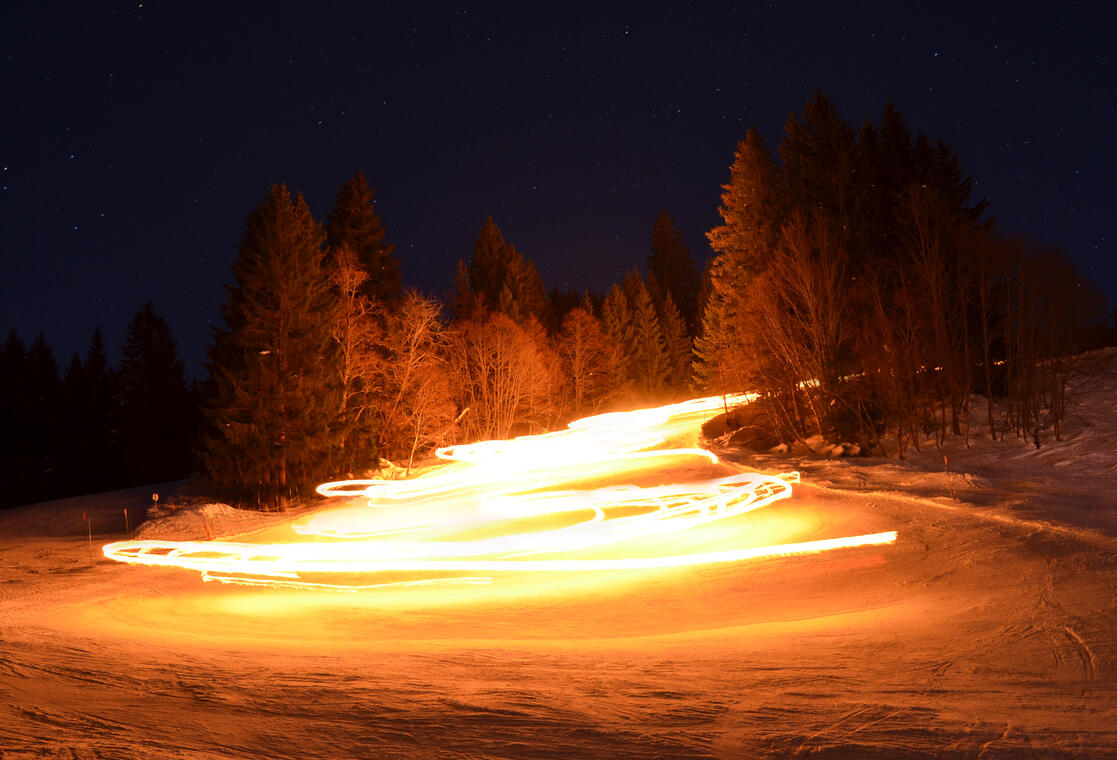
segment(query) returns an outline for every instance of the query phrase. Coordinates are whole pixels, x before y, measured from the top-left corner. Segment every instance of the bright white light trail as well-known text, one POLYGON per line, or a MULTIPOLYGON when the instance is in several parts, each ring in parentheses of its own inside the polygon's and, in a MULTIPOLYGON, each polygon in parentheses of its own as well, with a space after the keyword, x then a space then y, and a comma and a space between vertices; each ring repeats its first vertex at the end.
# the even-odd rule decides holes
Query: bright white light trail
MULTIPOLYGON (((280 543, 127 541, 104 546, 105 556, 129 563, 181 567, 201 571, 205 579, 236 583, 352 589, 442 583, 488 582, 489 578, 462 574, 479 573, 572 572, 672 568, 814 552, 895 541, 895 532, 763 546, 725 547, 703 545, 681 553, 679 536, 788 498, 799 473, 777 476, 743 473, 658 486, 612 485, 581 489, 559 488, 565 484, 637 478, 643 481, 684 465, 688 471, 711 469, 719 462, 713 453, 693 446, 699 426, 723 407, 721 396, 660 407, 584 418, 555 433, 451 447, 437 452, 447 463, 436 471, 408 480, 351 480, 324 484, 317 489, 323 496, 348 498, 350 505, 318 513, 293 527, 305 540, 280 543)), ((745 403, 746 397, 732 397, 728 403, 745 403)))

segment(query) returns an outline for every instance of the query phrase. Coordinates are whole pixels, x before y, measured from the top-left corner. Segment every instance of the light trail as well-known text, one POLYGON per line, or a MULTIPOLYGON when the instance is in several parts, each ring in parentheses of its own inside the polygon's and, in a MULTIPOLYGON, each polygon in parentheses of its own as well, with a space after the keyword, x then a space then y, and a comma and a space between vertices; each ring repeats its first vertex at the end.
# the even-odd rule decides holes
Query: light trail
MULTIPOLYGON (((324 496, 346 499, 348 505, 318 513, 291 527, 302 538, 282 543, 127 541, 105 545, 104 556, 123 562, 198 570, 206 580, 247 584, 355 590, 490 582, 492 574, 644 570, 742 561, 894 542, 895 532, 759 546, 726 546, 721 533, 702 529, 790 497, 799 474, 725 473, 714 454, 695 445, 700 424, 718 413, 725 401, 718 396, 647 409, 582 418, 556 433, 449 447, 436 452, 447 463, 434 471, 409 480, 348 480, 324 484, 317 489, 324 496), (652 485, 612 484, 620 480, 645 482, 670 475, 671 469, 683 469, 686 482, 652 485), (719 471, 720 477, 693 478, 696 473, 719 471), (571 484, 595 484, 599 487, 573 488, 571 484)), ((752 399, 737 395, 729 403, 743 403, 752 399)))

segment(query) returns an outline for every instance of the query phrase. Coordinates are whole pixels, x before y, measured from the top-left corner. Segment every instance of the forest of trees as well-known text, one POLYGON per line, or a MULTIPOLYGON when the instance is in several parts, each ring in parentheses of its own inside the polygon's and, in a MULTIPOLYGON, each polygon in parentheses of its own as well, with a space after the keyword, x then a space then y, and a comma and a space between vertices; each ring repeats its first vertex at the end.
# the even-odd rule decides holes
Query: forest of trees
POLYGON ((77 482, 86 490, 185 476, 196 462, 211 490, 242 506, 279 509, 323 480, 368 474, 385 458, 409 469, 440 445, 547 431, 586 414, 702 395, 755 391, 761 399, 748 410, 747 422, 768 445, 820 435, 884 456, 899 456, 927 441, 970 436, 975 399, 986 398, 989 436, 1060 436, 1070 356, 1110 338, 1092 327, 1105 303, 1060 251, 1002 235, 950 146, 910 132, 894 105, 856 131, 841 119, 835 105, 819 92, 789 120, 774 154, 751 128, 737 146, 719 211, 723 222, 706 233, 713 253, 700 271, 669 213, 651 218, 647 258, 603 294, 547 290, 536 264, 511 244, 491 217, 482 221, 470 257, 459 261, 444 302, 402 286, 401 267, 375 206, 375 194, 360 171, 341 187, 324 224, 313 217, 303 196, 276 185, 249 216, 207 361, 208 379, 189 394, 168 325, 147 304, 130 326, 120 367, 108 368, 99 330, 84 360, 76 356, 61 375, 43 338, 27 349, 13 333, 4 347, 2 417, 5 477, 7 503, 51 497, 77 482))
POLYGON ((52 351, 42 335, 29 347, 12 331, 0 351, 0 432, 0 507, 133 485, 186 478, 195 468, 194 449, 198 426, 197 394, 188 387, 170 327, 149 302, 135 314, 127 329, 119 365, 110 367, 101 328, 95 328, 85 357, 74 356, 61 372, 52 351))
POLYGON ((924 436, 970 436, 973 397, 987 398, 989 434, 995 438, 1005 433, 1037 439, 1046 412, 1054 437, 1059 438, 1069 357, 1100 341, 1088 326, 1103 315, 1104 299, 1082 278, 1063 252, 999 234, 984 202, 971 199, 972 182, 949 147, 920 134, 913 138, 895 106, 885 106, 879 126, 868 122, 856 133, 838 115, 836 106, 819 93, 788 119, 776 159, 753 129, 738 145, 720 210, 723 223, 707 233, 714 253, 708 271, 710 288, 696 350, 696 371, 705 389, 722 392, 744 388, 760 392, 768 426, 777 440, 790 441, 819 433, 830 439, 854 441, 877 451, 902 456, 924 436), (991 407, 994 397, 1007 401, 1007 415, 1000 428, 991 407))
POLYGON ((604 297, 546 290, 535 264, 508 242, 491 216, 482 223, 469 260, 461 259, 447 303, 401 287, 400 271, 365 177, 359 172, 341 188, 324 226, 313 218, 304 199, 281 185, 274 187, 248 219, 223 312, 223 327, 216 331, 209 355, 210 388, 203 403, 202 464, 211 482, 227 498, 246 506, 281 507, 324 479, 368 473, 383 457, 408 468, 443 444, 541 432, 607 407, 680 398, 689 393, 693 326, 697 324, 698 272, 670 217, 662 213, 653 226, 647 278, 635 268, 604 297))

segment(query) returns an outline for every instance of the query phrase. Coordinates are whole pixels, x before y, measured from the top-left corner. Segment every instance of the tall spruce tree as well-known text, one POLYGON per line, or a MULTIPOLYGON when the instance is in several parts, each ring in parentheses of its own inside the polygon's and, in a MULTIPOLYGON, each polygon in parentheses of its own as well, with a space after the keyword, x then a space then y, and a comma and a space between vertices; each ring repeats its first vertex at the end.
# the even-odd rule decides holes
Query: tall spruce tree
POLYGON ((722 187, 721 205, 718 210, 723 222, 708 232, 707 237, 715 254, 722 258, 712 269, 727 268, 731 271, 717 277, 732 279, 731 286, 741 288, 753 276, 763 269, 779 228, 783 214, 778 198, 776 183, 779 174, 771 153, 755 128, 750 127, 744 139, 738 143, 730 170, 730 182, 722 187))
POLYGON ((695 343, 695 382, 701 389, 721 393, 736 392, 750 386, 749 364, 759 339, 754 326, 747 317, 751 300, 757 296, 753 283, 767 265, 778 234, 781 211, 777 196, 777 169, 772 156, 755 128, 750 128, 738 145, 730 172, 730 182, 723 186, 722 201, 719 211, 723 223, 706 233, 715 254, 708 267, 708 293, 704 306, 700 333, 695 343))
POLYGON ((234 270, 235 278, 222 309, 224 327, 216 329, 208 360, 215 394, 205 409, 209 425, 204 437, 203 463, 213 482, 244 502, 284 507, 289 495, 308 493, 318 481, 328 476, 336 436, 329 425, 340 407, 336 350, 331 335, 334 318, 330 283, 323 265, 324 233, 299 193, 293 199, 284 184, 272 188, 258 208, 249 215, 234 270))
POLYGON ((55 497, 64 492, 66 483, 60 482, 58 441, 63 434, 63 421, 60 417, 63 396, 57 363, 44 335, 40 334, 28 351, 24 367, 24 391, 21 400, 25 435, 22 443, 26 452, 28 493, 22 501, 43 500, 55 497))
POLYGON ((700 384, 711 390, 759 390, 776 425, 791 436, 817 432, 880 444, 881 419, 895 426, 900 452, 914 436, 928 408, 934 408, 941 442, 949 418, 954 432, 960 435, 979 355, 989 364, 994 322, 991 288, 1000 276, 982 262, 985 202, 971 203, 972 184, 949 147, 920 134, 914 139, 893 103, 885 105, 879 128, 867 121, 855 137, 830 100, 818 92, 786 124, 777 167, 753 130, 739 144, 720 210, 724 223, 707 233, 714 250, 695 368, 700 384), (938 368, 932 373, 920 370, 923 363, 938 368))
POLYGON ((26 367, 27 355, 26 346, 13 329, 0 351, 0 487, 0 508, 22 503, 26 490, 26 480, 28 476, 28 454, 24 443, 30 428, 24 397, 26 393, 26 367))
POLYGON ((692 335, 696 332, 698 323, 697 304, 699 277, 690 253, 674 223, 672 217, 665 211, 661 211, 654 223, 651 235, 651 253, 648 260, 649 288, 658 307, 663 303, 663 295, 668 294, 684 320, 688 331, 692 335), (653 290, 651 282, 656 284, 653 290))
POLYGON ((792 113, 785 125, 785 136, 779 147, 782 164, 780 174, 782 199, 788 205, 841 221, 852 233, 852 225, 857 222, 861 201, 855 176, 856 146, 853 131, 838 113, 836 105, 819 90, 805 104, 801 119, 792 113))
POLYGON ((501 231, 490 214, 483 223, 474 246, 473 256, 468 263, 469 280, 473 291, 482 295, 486 305, 491 310, 499 310, 501 291, 507 287, 510 274, 514 272, 518 262, 514 262, 514 250, 507 244, 501 231))
POLYGON ((328 217, 327 244, 332 248, 346 246, 356 255, 359 262, 369 275, 362 287, 362 293, 372 301, 390 301, 401 294, 401 275, 399 263, 394 254, 395 246, 385 242, 385 229, 375 208, 375 191, 370 187, 364 174, 360 170, 338 190, 334 207, 328 217))
MULTIPOLYGON (((488 216, 482 226, 474 248, 474 254, 468 265, 470 289, 481 297, 487 310, 502 312, 521 325, 533 318, 546 325, 551 325, 550 304, 542 280, 534 263, 522 256, 512 245, 508 244, 492 217, 488 216)), ((461 295, 462 289, 459 284, 457 291, 461 295)), ((457 297, 454 308, 457 314, 457 297)))
POLYGON ((185 379, 183 365, 169 325, 154 309, 150 300, 134 316, 128 327, 119 372, 121 398, 119 411, 121 442, 133 482, 153 482, 186 477, 193 469, 192 452, 195 445, 196 419, 194 406, 185 379))
POLYGON ((628 297, 620 284, 614 284, 606 295, 602 305, 602 326, 611 346, 612 355, 609 363, 613 373, 610 384, 618 398, 624 398, 630 395, 634 387, 634 379, 631 375, 628 357, 634 337, 633 319, 628 297))
POLYGON ((465 321, 482 315, 486 309, 485 297, 483 293, 478 293, 473 289, 469 269, 465 261, 459 259, 453 287, 449 295, 448 299, 452 314, 457 321, 465 321))
POLYGON ((692 355, 692 341, 687 326, 674 302, 669 292, 664 295, 657 309, 667 360, 666 385, 673 393, 687 389, 692 355))
POLYGON ((66 451, 64 467, 73 485, 70 490, 75 493, 100 491, 123 484, 131 468, 120 453, 117 374, 108 364, 102 331, 99 325, 94 331, 84 361, 75 355, 65 373, 63 382, 67 408, 67 418, 71 427, 70 434, 62 445, 66 451))
POLYGON ((625 279, 623 287, 629 301, 632 329, 632 341, 628 348, 627 355, 630 376, 640 397, 646 399, 658 398, 667 384, 669 372, 669 360, 658 315, 647 288, 637 269, 633 268, 625 279))

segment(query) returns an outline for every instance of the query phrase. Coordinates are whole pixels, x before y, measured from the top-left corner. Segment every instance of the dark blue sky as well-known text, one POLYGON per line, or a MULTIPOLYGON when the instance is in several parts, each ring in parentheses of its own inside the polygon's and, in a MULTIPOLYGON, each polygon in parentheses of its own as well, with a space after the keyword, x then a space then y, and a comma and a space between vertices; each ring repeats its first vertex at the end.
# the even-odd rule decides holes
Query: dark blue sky
POLYGON ((787 116, 821 88, 856 128, 892 98, 912 128, 953 145, 1004 229, 1064 247, 1113 302, 1117 302, 1117 268, 1111 224, 1117 173, 1113 41, 1117 36, 1114 4, 884 2, 835 7, 820 3, 565 3, 541 11, 527 4, 105 2, 3 4, 0 23, 0 331, 15 329, 28 342, 43 330, 61 362, 86 348, 94 326, 102 325, 116 357, 129 318, 148 299, 171 322, 190 372, 197 373, 247 215, 277 181, 302 192, 323 221, 338 187, 360 167, 377 190, 377 204, 409 284, 439 295, 450 285, 457 259, 468 257, 481 222, 490 212, 519 251, 536 261, 548 287, 603 290, 629 267, 646 261, 651 224, 660 208, 673 214, 698 260, 709 254, 703 233, 717 222, 716 210, 736 142, 755 124, 774 149, 787 116))

